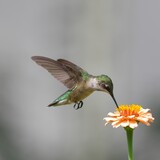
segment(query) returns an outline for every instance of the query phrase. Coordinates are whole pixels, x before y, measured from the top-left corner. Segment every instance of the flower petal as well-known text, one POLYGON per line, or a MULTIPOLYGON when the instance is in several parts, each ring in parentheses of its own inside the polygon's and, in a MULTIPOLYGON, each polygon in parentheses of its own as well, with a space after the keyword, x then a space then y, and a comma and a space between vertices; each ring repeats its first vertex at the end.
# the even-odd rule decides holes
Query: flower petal
POLYGON ((124 127, 129 126, 129 120, 125 119, 127 120, 125 120, 121 122, 121 126, 124 127))
POLYGON ((114 113, 110 112, 109 111, 108 116, 120 116, 120 113, 116 112, 114 113))
POLYGON ((135 121, 130 121, 129 127, 133 129, 137 127, 138 127, 138 123, 135 121))

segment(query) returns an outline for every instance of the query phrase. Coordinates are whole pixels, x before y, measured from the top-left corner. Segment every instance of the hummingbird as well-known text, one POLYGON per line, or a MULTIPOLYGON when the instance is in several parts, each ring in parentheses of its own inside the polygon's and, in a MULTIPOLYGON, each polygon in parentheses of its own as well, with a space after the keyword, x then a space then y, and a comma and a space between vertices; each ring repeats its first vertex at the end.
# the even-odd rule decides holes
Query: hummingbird
POLYGON ((108 93, 112 98, 115 103, 118 109, 118 105, 114 96, 113 91, 113 84, 111 78, 110 78, 106 75, 93 76, 83 69, 75 64, 69 61, 64 59, 60 59, 54 60, 46 57, 40 56, 32 56, 31 59, 44 68, 53 76, 67 87, 68 89, 67 91, 56 99, 50 104, 49 103, 48 107, 55 106, 66 105, 74 103, 74 108, 77 109, 81 108, 83 105, 83 101, 81 101, 90 95, 95 91, 100 91, 108 93))

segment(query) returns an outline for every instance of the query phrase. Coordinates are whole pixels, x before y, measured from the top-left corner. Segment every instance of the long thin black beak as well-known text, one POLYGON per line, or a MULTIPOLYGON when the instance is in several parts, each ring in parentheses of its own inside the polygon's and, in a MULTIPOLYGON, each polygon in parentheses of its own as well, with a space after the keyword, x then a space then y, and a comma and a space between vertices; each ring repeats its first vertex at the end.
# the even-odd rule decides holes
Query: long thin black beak
POLYGON ((116 105, 117 108, 119 108, 118 104, 113 94, 114 93, 110 93, 111 96, 116 105))
POLYGON ((111 91, 110 87, 108 85, 104 85, 104 87, 111 96, 116 105, 117 108, 119 108, 118 104, 114 96, 113 91, 113 87, 111 91))

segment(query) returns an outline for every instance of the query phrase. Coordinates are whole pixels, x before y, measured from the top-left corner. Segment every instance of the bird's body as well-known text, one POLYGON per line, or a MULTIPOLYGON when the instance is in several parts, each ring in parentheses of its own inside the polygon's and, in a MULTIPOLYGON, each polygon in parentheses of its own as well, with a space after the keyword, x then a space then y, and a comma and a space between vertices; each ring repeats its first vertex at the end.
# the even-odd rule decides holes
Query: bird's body
POLYGON ((115 102, 117 107, 119 107, 118 106, 115 99, 113 95, 113 87, 112 80, 107 76, 106 75, 96 76, 91 75, 87 72, 73 63, 63 59, 59 59, 56 61, 52 59, 45 57, 37 56, 32 57, 32 58, 36 63, 40 65, 46 69, 56 78, 60 81, 67 87, 69 88, 65 93, 60 96, 50 104, 47 106, 56 106, 65 105, 73 103, 75 103, 74 107, 76 108, 76 104, 78 105, 77 109, 82 107, 83 103, 82 100, 89 96, 91 94, 95 91, 103 91, 109 93, 112 97, 115 102))
POLYGON ((85 86, 84 83, 82 83, 72 89, 70 89, 68 90, 49 105, 50 106, 54 105, 55 106, 64 105, 73 103, 77 103, 81 101, 91 94, 91 92, 92 94, 94 90, 90 88, 85 86))

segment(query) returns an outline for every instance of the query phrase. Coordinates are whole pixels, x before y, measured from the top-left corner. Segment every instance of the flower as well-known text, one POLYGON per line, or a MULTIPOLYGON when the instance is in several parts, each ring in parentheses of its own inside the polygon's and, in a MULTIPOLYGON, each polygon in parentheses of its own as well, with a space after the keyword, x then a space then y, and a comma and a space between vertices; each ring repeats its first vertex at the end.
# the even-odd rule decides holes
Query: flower
POLYGON ((131 105, 123 105, 119 106, 115 112, 114 113, 110 112, 108 113, 108 117, 105 117, 104 120, 106 121, 105 125, 109 124, 107 123, 112 123, 112 126, 115 128, 120 127, 118 126, 126 127, 128 126, 133 129, 137 127, 139 122, 140 122, 148 126, 151 124, 149 123, 154 121, 154 119, 149 111, 151 110, 149 109, 145 109, 138 105, 133 104, 131 105))

